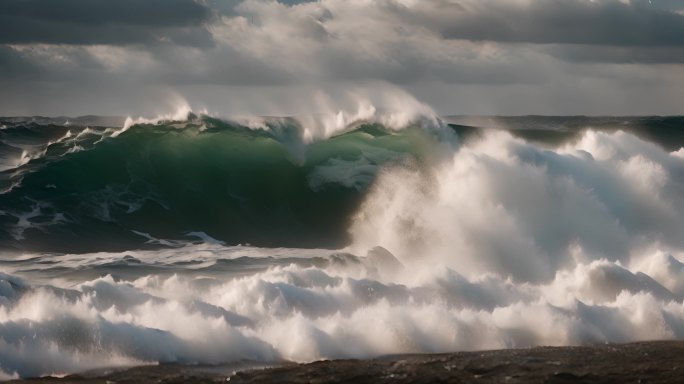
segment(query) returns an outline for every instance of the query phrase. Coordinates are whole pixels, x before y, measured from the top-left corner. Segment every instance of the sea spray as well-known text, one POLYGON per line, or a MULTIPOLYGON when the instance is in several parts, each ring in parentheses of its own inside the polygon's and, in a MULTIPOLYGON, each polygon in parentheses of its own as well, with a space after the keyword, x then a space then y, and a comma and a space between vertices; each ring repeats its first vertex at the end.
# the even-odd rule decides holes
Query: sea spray
POLYGON ((504 132, 493 132, 455 152, 451 161, 439 164, 427 182, 421 171, 400 169, 383 173, 361 208, 352 227, 355 249, 382 245, 406 262, 415 262, 418 269, 431 258, 467 274, 497 273, 519 281, 540 282, 550 280, 558 270, 584 262, 603 258, 628 264, 653 251, 679 252, 683 249, 684 203, 681 187, 684 180, 684 161, 678 156, 624 132, 606 133, 586 131, 578 142, 562 145, 556 152, 529 144, 504 132))

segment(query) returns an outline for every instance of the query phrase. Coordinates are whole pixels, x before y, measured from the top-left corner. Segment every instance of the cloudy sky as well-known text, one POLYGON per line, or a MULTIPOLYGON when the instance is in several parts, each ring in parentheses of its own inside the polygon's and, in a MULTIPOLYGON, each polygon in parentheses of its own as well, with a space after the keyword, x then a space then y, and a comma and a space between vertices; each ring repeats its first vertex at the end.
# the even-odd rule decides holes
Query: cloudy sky
POLYGON ((684 114, 684 0, 330 0, 306 1, 242 0, 0 0, 0 115, 157 114, 183 102, 219 114, 288 114, 317 111, 322 97, 331 103, 357 93, 376 95, 381 107, 389 94, 411 95, 444 114, 684 114))

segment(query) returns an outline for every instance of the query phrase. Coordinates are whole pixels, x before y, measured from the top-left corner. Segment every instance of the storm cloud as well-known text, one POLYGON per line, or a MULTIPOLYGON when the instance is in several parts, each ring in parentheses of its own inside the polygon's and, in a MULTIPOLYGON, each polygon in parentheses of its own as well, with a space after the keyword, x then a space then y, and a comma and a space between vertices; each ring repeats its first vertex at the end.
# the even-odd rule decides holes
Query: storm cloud
POLYGON ((264 103, 277 104, 294 97, 306 99, 300 89, 337 89, 367 83, 383 82, 403 89, 434 105, 440 113, 677 113, 681 108, 684 61, 684 7, 679 1, 657 0, 333 0, 305 1, 239 0, 64 0, 7 0, 0 2, 0 95, 7 100, 0 113, 125 113, 132 108, 145 109, 169 92, 182 95, 191 102, 229 113, 250 113, 263 108, 234 109, 248 93, 264 103), (67 89, 74 95, 94 92, 105 101, 97 111, 79 110, 86 96, 59 97, 58 89, 67 89), (143 94, 154 94, 148 106, 128 103, 143 94), (125 90, 126 97, 117 102, 116 95, 106 94, 108 89, 125 90), (34 110, 27 104, 36 99, 46 100, 42 110, 34 110))
POLYGON ((484 0, 477 2, 469 2, 468 7, 461 7, 446 20, 442 19, 440 29, 444 37, 473 40, 488 40, 502 42, 523 42, 539 44, 571 44, 625 46, 684 46, 684 16, 658 7, 648 2, 634 1, 628 4, 617 0, 542 0, 517 2, 484 0))
POLYGON ((147 44, 165 41, 193 45, 205 45, 210 36, 202 26, 212 16, 212 10, 192 0, 147 0, 143 1, 127 0, 73 0, 57 1, 35 0, 5 0, 0 3, 0 43, 11 44, 41 43, 48 44, 75 44, 79 45, 98 44, 110 44, 115 45, 139 43, 147 44))

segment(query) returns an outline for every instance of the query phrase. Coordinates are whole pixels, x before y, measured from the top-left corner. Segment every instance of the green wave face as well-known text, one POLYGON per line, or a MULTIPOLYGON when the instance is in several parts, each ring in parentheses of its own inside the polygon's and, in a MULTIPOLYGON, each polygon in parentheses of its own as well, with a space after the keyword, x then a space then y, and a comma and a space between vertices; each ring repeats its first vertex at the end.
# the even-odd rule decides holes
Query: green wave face
POLYGON ((67 252, 125 248, 149 243, 151 238, 182 239, 189 232, 204 232, 214 238, 230 244, 249 244, 267 246, 334 247, 345 244, 347 223, 381 167, 404 162, 421 162, 428 157, 435 141, 429 133, 418 127, 409 127, 401 131, 391 131, 377 124, 363 124, 335 137, 309 144, 301 143, 301 127, 291 121, 263 130, 255 130, 209 118, 203 118, 184 123, 173 123, 136 125, 115 137, 107 137, 101 132, 81 134, 67 146, 66 141, 48 145, 44 155, 19 168, 2 172, 4 183, 15 186, 0 195, 0 241, 14 248, 67 252))

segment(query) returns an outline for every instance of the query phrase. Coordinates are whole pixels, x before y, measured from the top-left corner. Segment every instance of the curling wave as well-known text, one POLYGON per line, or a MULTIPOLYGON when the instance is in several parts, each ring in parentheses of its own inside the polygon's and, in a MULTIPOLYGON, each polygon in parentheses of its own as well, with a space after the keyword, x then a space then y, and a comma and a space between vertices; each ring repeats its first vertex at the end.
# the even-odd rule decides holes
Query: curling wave
POLYGON ((182 239, 189 232, 203 232, 219 240, 232 244, 247 243, 270 246, 340 246, 345 242, 348 221, 380 167, 399 162, 420 162, 431 155, 437 142, 433 132, 423 129, 418 123, 395 130, 375 122, 352 122, 330 138, 309 142, 301 125, 295 119, 263 119, 256 125, 248 126, 204 116, 190 115, 188 121, 155 121, 132 124, 130 119, 121 129, 48 125, 16 125, 3 131, 3 143, 16 151, 6 151, 5 170, 0 174, 6 190, 0 196, 0 242, 13 248, 66 252, 132 248, 148 242, 153 238, 182 239))

